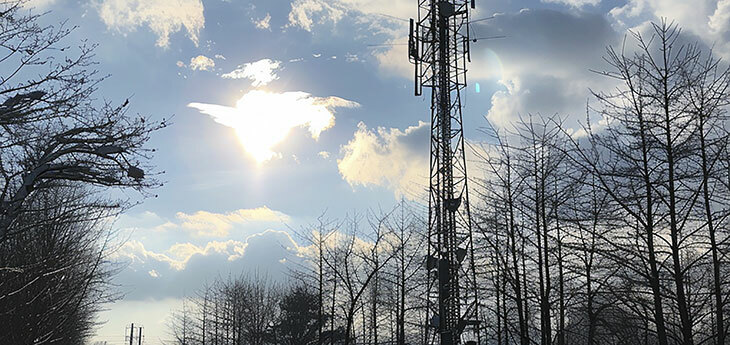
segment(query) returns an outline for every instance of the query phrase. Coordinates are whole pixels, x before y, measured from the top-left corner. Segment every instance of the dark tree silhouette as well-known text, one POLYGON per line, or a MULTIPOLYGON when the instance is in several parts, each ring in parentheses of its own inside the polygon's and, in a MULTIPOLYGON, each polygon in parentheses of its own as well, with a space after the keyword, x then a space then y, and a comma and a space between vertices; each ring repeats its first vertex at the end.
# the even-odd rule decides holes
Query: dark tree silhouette
MULTIPOLYGON (((320 307, 318 294, 311 291, 306 286, 300 285, 291 288, 283 295, 279 304, 279 315, 278 320, 274 327, 274 337, 275 343, 285 345, 316 344, 319 336, 320 322, 319 313, 320 307)), ((325 315, 321 320, 325 321, 329 317, 325 315)))
POLYGON ((90 334, 96 313, 104 302, 109 301, 108 282, 113 269, 106 260, 110 220, 134 202, 108 197, 110 188, 137 189, 142 197, 150 196, 150 189, 160 185, 150 164, 151 150, 144 147, 152 132, 165 126, 164 122, 151 121, 147 118, 128 114, 128 100, 119 104, 98 100, 97 89, 105 78, 97 73, 93 46, 81 40, 76 47, 68 35, 74 30, 65 23, 44 27, 40 22, 43 15, 26 8, 26 0, 0 0, 0 160, 0 343, 17 344, 60 344, 83 343, 90 334))
MULTIPOLYGON (((0 242, 26 229, 15 222, 29 210, 27 200, 33 193, 62 184, 81 183, 89 186, 134 188, 144 193, 158 184, 149 166, 150 150, 143 147, 152 132, 165 126, 165 122, 152 122, 148 118, 128 115, 128 100, 118 104, 98 101, 95 92, 105 78, 96 71, 93 52, 95 46, 84 42, 72 49, 66 39, 73 29, 62 23, 56 26, 40 26, 40 16, 22 7, 26 0, 0 2, 0 64, 4 73, 0 78, 0 204, 0 242)), ((120 208, 124 203, 116 202, 108 206, 120 208)))
POLYGON ((41 211, 25 217, 19 223, 29 225, 28 230, 15 235, 0 244, 0 330, 0 344, 58 344, 83 343, 90 336, 95 325, 94 317, 103 303, 112 301, 116 296, 110 292, 109 281, 115 270, 106 258, 109 225, 106 219, 110 212, 103 208, 79 208, 70 200, 81 200, 87 205, 86 194, 78 188, 59 188, 32 195, 27 202, 41 211))

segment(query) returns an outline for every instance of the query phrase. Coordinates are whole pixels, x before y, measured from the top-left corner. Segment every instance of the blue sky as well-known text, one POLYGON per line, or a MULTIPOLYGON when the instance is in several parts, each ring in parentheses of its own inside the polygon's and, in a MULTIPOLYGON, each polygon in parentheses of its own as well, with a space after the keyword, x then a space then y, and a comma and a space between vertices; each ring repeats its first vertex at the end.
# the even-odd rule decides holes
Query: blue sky
MULTIPOLYGON (((158 344, 166 335, 165 322, 170 308, 205 281, 230 272, 257 270, 280 278, 300 249, 291 231, 306 225, 325 211, 333 218, 350 211, 391 206, 402 197, 419 198, 427 177, 428 97, 413 97, 411 73, 404 46, 370 47, 377 44, 406 42, 407 21, 392 19, 416 16, 416 0, 32 0, 35 11, 51 11, 42 19, 50 24, 66 19, 78 28, 67 41, 72 45, 84 38, 99 45, 96 52, 100 72, 111 75, 100 87, 99 97, 119 101, 130 96, 133 111, 159 119, 172 118, 173 125, 156 134, 149 145, 157 149, 155 162, 166 184, 151 198, 121 217, 116 225, 126 242, 111 256, 127 265, 116 279, 127 296, 101 315, 98 339, 121 344, 125 324, 144 324, 147 344, 158 344)), ((589 71, 603 68, 601 57, 607 45, 619 45, 627 29, 644 30, 648 21, 664 16, 677 21, 689 35, 699 37, 721 56, 730 57, 730 0, 527 0, 477 0, 473 18, 496 17, 473 25, 477 36, 506 35, 505 39, 475 43, 464 115, 467 139, 475 142, 489 140, 479 129, 491 123, 502 130, 527 113, 562 114, 574 125, 583 118, 590 90, 611 88, 611 82, 589 71)))

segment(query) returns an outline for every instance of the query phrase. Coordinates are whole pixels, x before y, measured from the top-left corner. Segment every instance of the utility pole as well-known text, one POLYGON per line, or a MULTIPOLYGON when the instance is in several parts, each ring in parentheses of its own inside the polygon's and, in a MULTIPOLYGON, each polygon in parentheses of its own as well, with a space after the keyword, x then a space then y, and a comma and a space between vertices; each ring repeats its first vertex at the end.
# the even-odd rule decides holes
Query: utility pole
MULTIPOLYGON (((131 323, 129 337, 129 345, 134 345, 134 340, 135 336, 134 333, 135 328, 134 323, 131 323)), ((142 326, 138 327, 139 331, 137 337, 137 341, 138 339, 137 345, 141 345, 142 343, 142 326)), ((126 328, 125 331, 126 333, 126 328)))
POLYGON ((463 130, 461 95, 466 86, 466 65, 470 55, 469 10, 474 8, 474 0, 418 0, 418 20, 410 20, 409 49, 409 59, 415 66, 415 96, 421 96, 424 87, 431 88, 431 121, 429 210, 428 233, 427 281, 426 330, 424 334, 424 344, 456 345, 473 345, 480 343, 478 301, 467 180, 467 174, 463 130))

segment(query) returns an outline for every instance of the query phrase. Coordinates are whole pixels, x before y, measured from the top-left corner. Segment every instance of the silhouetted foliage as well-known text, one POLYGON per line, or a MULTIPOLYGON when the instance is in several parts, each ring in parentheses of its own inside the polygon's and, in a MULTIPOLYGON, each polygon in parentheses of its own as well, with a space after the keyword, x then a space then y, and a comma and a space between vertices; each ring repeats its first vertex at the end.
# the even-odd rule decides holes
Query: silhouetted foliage
POLYGON ((488 264, 484 273, 487 335, 501 344, 634 344, 685 345, 726 342, 728 287, 728 221, 730 192, 727 108, 730 103, 730 73, 725 64, 695 44, 686 43, 677 26, 663 21, 648 28, 647 33, 631 33, 635 47, 624 45, 620 51, 609 48, 605 59, 610 68, 601 74, 618 83, 614 90, 593 93, 595 103, 588 108, 588 122, 578 131, 572 131, 557 117, 534 115, 522 119, 512 128, 493 134, 498 145, 485 145, 481 159, 488 173, 478 189, 483 203, 477 222, 488 264))
MULTIPOLYGON (((42 26, 39 22, 40 16, 23 7, 24 1, 3 1, 0 5, 0 67, 3 74, 0 79, 0 179, 0 242, 26 228, 13 224, 27 212, 33 212, 26 200, 35 192, 65 184, 80 183, 90 186, 134 188, 144 193, 150 188, 159 185, 148 165, 150 150, 143 147, 152 132, 166 125, 143 117, 127 115, 129 100, 116 104, 109 102, 99 103, 95 93, 104 77, 98 75, 93 58, 94 45, 83 43, 74 49, 66 45, 67 37, 73 29, 62 23, 56 26, 42 26)), ((119 201, 108 205, 119 209, 125 204, 119 201)))
MULTIPOLYGON (((318 338, 319 321, 318 316, 319 308, 318 295, 305 286, 295 286, 282 295, 282 299, 279 304, 279 315, 277 323, 274 326, 274 343, 286 345, 314 344, 318 338)), ((329 318, 325 315, 324 322, 329 318)))
POLYGON ((108 282, 114 270, 107 261, 110 221, 133 202, 108 197, 111 187, 138 190, 142 197, 149 195, 149 190, 159 185, 149 163, 151 151, 144 147, 151 133, 166 125, 145 118, 128 114, 128 100, 117 104, 99 101, 96 91, 105 78, 97 73, 93 54, 94 46, 82 41, 74 48, 69 36, 73 30, 63 23, 53 26, 41 24, 43 15, 29 9, 25 0, 4 0, 0 5, 0 344, 83 344, 92 330, 97 310, 115 296, 109 295, 108 282))
POLYGON ((83 343, 93 330, 95 315, 104 303, 115 299, 109 289, 109 281, 114 270, 105 257, 109 225, 105 218, 109 212, 104 209, 77 208, 72 202, 60 203, 59 199, 68 201, 86 197, 82 190, 69 188, 60 188, 33 194, 28 202, 39 209, 30 217, 25 217, 17 224, 28 224, 28 230, 19 233, 0 244, 0 344, 60 344, 83 343))
POLYGON ((205 287, 194 296, 187 298, 182 308, 175 313, 169 323, 169 328, 174 344, 196 345, 213 343, 222 345, 233 344, 249 344, 256 345, 271 344, 275 337, 282 299, 281 288, 264 277, 243 275, 234 279, 219 279, 209 286, 205 287))

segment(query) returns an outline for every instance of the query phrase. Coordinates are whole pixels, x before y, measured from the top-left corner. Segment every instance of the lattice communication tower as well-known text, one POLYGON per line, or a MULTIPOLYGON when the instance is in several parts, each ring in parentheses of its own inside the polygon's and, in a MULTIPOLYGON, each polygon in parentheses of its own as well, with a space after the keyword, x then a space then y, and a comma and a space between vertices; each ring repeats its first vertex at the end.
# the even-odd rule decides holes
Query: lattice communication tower
POLYGON ((470 59, 469 11, 474 8, 474 0, 418 0, 418 20, 411 19, 408 47, 409 59, 415 66, 415 96, 421 96, 424 87, 431 89, 430 185, 429 200, 428 256, 426 262, 428 274, 427 325, 424 334, 424 344, 456 345, 473 345, 481 342, 476 279, 468 191, 463 129, 461 96, 466 86, 467 63, 470 59))

